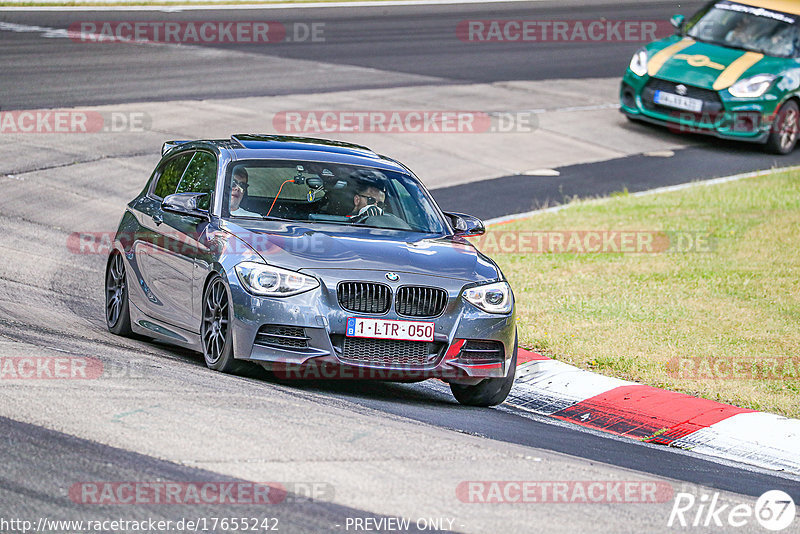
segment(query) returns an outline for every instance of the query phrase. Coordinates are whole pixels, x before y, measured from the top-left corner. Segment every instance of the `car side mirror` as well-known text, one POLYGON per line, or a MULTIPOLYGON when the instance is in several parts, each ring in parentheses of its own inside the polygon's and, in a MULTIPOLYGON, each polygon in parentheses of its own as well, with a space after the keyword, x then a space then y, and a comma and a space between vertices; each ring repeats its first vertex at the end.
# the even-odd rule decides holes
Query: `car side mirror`
POLYGON ((678 14, 672 16, 670 20, 670 24, 676 29, 676 34, 680 35, 684 35, 684 25, 685 19, 684 15, 678 14))
POLYGON ((202 218, 208 220, 209 216, 208 211, 197 207, 200 200, 208 195, 207 193, 177 193, 166 196, 163 200, 161 206, 162 210, 183 215, 202 218))
POLYGON ((466 237, 482 235, 485 233, 485 224, 479 219, 470 215, 458 213, 445 213, 455 231, 456 236, 466 237))

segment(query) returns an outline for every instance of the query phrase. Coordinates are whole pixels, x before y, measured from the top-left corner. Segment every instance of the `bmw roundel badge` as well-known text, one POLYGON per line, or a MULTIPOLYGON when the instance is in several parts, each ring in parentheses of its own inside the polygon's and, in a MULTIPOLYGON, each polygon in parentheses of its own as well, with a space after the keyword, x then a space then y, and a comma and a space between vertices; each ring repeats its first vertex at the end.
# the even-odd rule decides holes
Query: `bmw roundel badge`
POLYGON ((390 282, 395 282, 399 280, 399 276, 396 273, 392 272, 387 272, 385 276, 387 280, 392 281, 390 282))

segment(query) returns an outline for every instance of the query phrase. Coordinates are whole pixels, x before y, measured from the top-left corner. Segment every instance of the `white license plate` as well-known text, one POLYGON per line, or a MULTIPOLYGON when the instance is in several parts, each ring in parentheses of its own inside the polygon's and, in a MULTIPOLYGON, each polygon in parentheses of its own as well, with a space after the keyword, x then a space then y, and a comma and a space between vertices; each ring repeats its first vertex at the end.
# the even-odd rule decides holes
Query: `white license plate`
POLYGON ((658 104, 678 109, 681 109, 696 112, 701 112, 703 104, 703 100, 678 95, 661 91, 655 91, 654 101, 658 104))
POLYGON ((434 341, 434 322, 386 320, 378 319, 349 317, 347 323, 346 336, 352 337, 420 341, 434 341))

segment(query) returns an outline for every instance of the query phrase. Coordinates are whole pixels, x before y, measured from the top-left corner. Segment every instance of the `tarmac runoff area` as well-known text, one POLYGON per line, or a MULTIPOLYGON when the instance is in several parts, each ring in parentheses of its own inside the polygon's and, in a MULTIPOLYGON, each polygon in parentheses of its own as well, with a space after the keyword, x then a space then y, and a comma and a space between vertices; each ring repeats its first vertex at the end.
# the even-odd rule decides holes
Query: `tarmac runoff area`
POLYGON ((156 162, 162 142, 169 139, 226 138, 235 133, 279 133, 336 139, 357 143, 397 159, 409 166, 432 189, 511 175, 552 176, 552 168, 614 159, 641 153, 653 153, 661 157, 698 141, 673 135, 638 124, 629 124, 617 110, 618 78, 410 87, 336 92, 320 94, 214 100, 160 102, 30 112, 10 111, 0 113, 0 131, 6 141, 0 149, 0 175, 24 176, 26 172, 67 165, 75 171, 90 163, 118 176, 121 164, 132 170, 123 177, 135 189, 146 179, 156 162))

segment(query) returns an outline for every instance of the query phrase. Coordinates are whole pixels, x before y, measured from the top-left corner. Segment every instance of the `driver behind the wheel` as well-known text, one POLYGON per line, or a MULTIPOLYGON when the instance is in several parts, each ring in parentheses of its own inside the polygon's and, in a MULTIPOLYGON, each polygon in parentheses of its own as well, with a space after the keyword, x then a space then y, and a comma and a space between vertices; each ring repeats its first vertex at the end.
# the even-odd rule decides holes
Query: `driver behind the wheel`
POLYGON ((366 183, 358 183, 353 200, 354 204, 354 208, 349 215, 350 217, 361 216, 365 217, 382 215, 385 201, 385 193, 376 186, 366 183))

